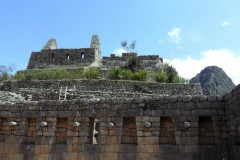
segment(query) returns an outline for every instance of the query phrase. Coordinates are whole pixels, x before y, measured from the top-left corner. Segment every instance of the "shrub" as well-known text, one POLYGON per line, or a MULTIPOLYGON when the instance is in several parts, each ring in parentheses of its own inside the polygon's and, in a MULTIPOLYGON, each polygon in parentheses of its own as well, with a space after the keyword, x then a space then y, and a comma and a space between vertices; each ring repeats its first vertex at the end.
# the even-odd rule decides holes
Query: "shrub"
POLYGON ((95 67, 90 67, 85 71, 84 72, 84 76, 88 79, 95 79, 100 76, 100 72, 99 68, 95 67))
POLYGON ((174 76, 173 81, 173 83, 186 83, 188 81, 182 77, 178 76, 174 76))
POLYGON ((133 79, 132 77, 133 80, 142 81, 146 81, 147 79, 148 71, 145 69, 141 69, 143 70, 139 70, 138 72, 133 73, 133 79))
POLYGON ((168 77, 166 73, 164 72, 159 72, 155 74, 155 78, 157 82, 159 82, 166 83, 168 79, 168 77))
POLYGON ((115 80, 120 79, 120 73, 121 69, 115 67, 111 67, 109 71, 108 72, 108 78, 110 79, 114 79, 115 80))
POLYGON ((119 74, 120 79, 125 80, 131 80, 133 76, 133 72, 131 70, 127 69, 122 69, 120 72, 120 76, 119 74))
POLYGON ((12 78, 12 79, 19 80, 25 80, 26 79, 26 75, 25 74, 20 72, 20 73, 15 74, 12 78))
POLYGON ((84 73, 82 69, 76 69, 68 71, 68 77, 66 78, 71 79, 83 79, 84 77, 84 73))

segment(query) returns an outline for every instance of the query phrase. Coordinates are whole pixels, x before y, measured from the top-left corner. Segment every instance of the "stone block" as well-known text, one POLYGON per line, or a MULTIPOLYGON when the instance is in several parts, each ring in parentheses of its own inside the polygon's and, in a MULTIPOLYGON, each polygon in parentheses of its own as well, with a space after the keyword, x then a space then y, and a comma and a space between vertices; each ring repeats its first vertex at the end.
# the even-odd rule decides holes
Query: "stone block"
POLYGON ((62 152, 62 156, 61 160, 78 160, 78 153, 76 152, 64 152, 63 154, 62 152))
POLYGON ((179 144, 190 144, 191 143, 190 138, 191 137, 175 137, 176 139, 176 143, 179 144))
POLYGON ((48 158, 48 154, 37 154, 39 155, 34 155, 33 158, 33 160, 47 160, 48 158))
POLYGON ((52 146, 48 145, 40 145, 41 150, 41 154, 45 154, 50 152, 50 147, 52 146))
POLYGON ((0 143, 0 154, 5 153, 6 153, 8 147, 6 147, 5 143, 0 143))
POLYGON ((89 152, 85 151, 87 152, 80 152, 79 155, 79 159, 77 160, 95 160, 94 157, 94 152, 89 152))
POLYGON ((198 145, 185 145, 185 152, 190 152, 191 153, 198 152, 198 145))
POLYGON ((23 154, 7 154, 7 156, 2 156, 0 153, 0 158, 3 160, 23 160, 23 154), (8 157, 6 158, 3 157, 8 157))
POLYGON ((67 140, 67 144, 79 144, 79 137, 68 137, 67 140))
POLYGON ((18 142, 22 142, 23 141, 23 137, 21 136, 7 135, 3 136, 5 137, 5 143, 13 144, 17 144, 18 142))
POLYGON ((55 142, 55 137, 49 136, 36 136, 35 140, 35 144, 39 144, 44 145, 54 144, 55 142))
POLYGON ((138 137, 138 144, 158 144, 159 142, 159 137, 138 137))
POLYGON ((137 145, 135 144, 121 144, 119 147, 118 153, 119 152, 123 152, 127 153, 131 152, 132 153, 136 153, 137 151, 137 145))
POLYGON ((59 160, 58 153, 52 153, 47 155, 47 159, 45 160, 59 160))
POLYGON ((51 144, 50 150, 51 148, 50 152, 54 153, 55 152, 65 152, 67 147, 67 145, 65 144, 53 144, 52 146, 51 144))
POLYGON ((100 160, 118 160, 118 153, 100 153, 100 160))
POLYGON ((160 118, 158 117, 149 117, 151 122, 154 123, 160 123, 160 118))
POLYGON ((137 153, 136 158, 136 160, 157 160, 157 157, 154 158, 152 154, 148 153, 137 153))
POLYGON ((137 154, 136 152, 132 153, 119 153, 119 160, 136 160, 137 154))
POLYGON ((157 153, 167 153, 171 154, 174 153, 178 153, 179 152, 179 148, 178 145, 158 145, 160 146, 155 146, 154 148, 154 152, 157 153))
POLYGON ((153 153, 154 151, 154 145, 138 145, 138 150, 137 148, 138 153, 153 153))
POLYGON ((9 144, 5 145, 5 146, 7 150, 7 153, 10 154, 17 154, 19 150, 19 145, 17 144, 9 144))

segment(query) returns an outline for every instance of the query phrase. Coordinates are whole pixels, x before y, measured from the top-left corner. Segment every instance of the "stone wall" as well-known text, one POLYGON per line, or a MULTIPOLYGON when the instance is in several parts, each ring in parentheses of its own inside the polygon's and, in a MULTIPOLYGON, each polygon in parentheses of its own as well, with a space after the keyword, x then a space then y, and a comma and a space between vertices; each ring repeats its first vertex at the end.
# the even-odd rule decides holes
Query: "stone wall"
POLYGON ((144 160, 148 159, 155 160, 164 160, 169 159, 173 160, 218 159, 229 159, 228 146, 228 136, 227 117, 225 109, 226 101, 222 97, 216 96, 173 96, 171 97, 165 96, 156 98, 112 99, 86 99, 67 101, 47 101, 16 103, 0 103, 0 125, 1 129, 0 140, 0 157, 4 159, 14 160, 29 159, 47 159, 52 160, 56 159, 77 160, 124 160, 129 159, 144 160))
MULTIPOLYGON (((129 57, 133 56, 137 56, 137 54, 135 53, 123 53, 122 56, 116 56, 115 54, 111 54, 110 57, 103 57, 102 64, 105 67, 120 67, 125 66, 128 61, 129 57)), ((160 56, 158 55, 145 55, 143 56, 138 56, 142 63, 142 67, 146 68, 150 67, 151 68, 156 68, 156 67, 160 68, 162 66, 159 66, 163 63, 163 59, 158 57, 160 56)))
POLYGON ((79 49, 57 49, 41 50, 41 52, 32 52, 31 55, 27 68, 28 69, 37 69, 61 66, 90 66, 94 61, 95 63, 95 48, 83 48, 79 49))
POLYGON ((231 154, 231 158, 234 159, 239 159, 240 157, 240 85, 238 85, 233 91, 225 96, 225 99, 228 100, 228 104, 226 108, 228 118, 229 138, 229 144, 233 144, 228 146, 230 146, 229 150, 231 154))
POLYGON ((116 93, 140 93, 156 95, 202 95, 201 85, 197 84, 175 84, 151 82, 124 81, 116 80, 58 80, 60 81, 53 80, 43 81, 35 80, 30 81, 5 81, 1 89, 7 91, 17 92, 22 91, 19 89, 26 89, 33 88, 40 92, 43 90, 43 92, 52 90, 54 92, 60 89, 61 85, 64 89, 67 86, 72 89, 75 85, 75 88, 78 93, 85 92, 94 92, 96 91, 105 93, 108 92, 111 96, 111 91, 113 96, 115 92, 116 93))

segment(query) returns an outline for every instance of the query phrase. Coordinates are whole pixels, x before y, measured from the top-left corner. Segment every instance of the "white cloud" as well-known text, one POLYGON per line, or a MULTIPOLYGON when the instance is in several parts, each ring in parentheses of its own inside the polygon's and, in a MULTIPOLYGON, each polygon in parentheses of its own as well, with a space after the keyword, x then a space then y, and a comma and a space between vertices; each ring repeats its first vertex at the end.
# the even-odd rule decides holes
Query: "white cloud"
POLYGON ((228 76, 232 79, 235 84, 239 84, 240 80, 240 56, 233 52, 225 49, 221 49, 223 50, 208 50, 201 53, 202 57, 198 59, 193 58, 190 56, 187 57, 182 59, 179 59, 165 60, 169 63, 174 66, 182 77, 187 78, 189 79, 193 77, 203 69, 208 66, 212 66, 214 65, 222 68, 228 76))
POLYGON ((224 21, 221 25, 222 27, 231 26, 232 24, 228 21, 224 21))
POLYGON ((117 56, 121 56, 123 54, 121 53, 126 53, 127 51, 123 49, 119 48, 121 49, 116 49, 113 51, 113 55, 114 54, 117 56))
POLYGON ((181 43, 181 39, 182 41, 181 36, 182 30, 180 28, 174 27, 172 30, 167 33, 169 37, 169 41, 172 43, 176 43, 177 44, 181 43))

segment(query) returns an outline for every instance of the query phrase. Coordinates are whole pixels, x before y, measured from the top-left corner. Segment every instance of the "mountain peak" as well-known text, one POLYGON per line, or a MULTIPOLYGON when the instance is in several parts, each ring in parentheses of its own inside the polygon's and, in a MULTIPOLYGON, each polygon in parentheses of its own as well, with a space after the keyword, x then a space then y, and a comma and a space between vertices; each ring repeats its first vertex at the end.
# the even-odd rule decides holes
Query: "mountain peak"
POLYGON ((222 95, 231 91, 235 86, 235 85, 229 77, 223 70, 222 68, 215 66, 209 66, 205 68, 199 73, 194 77, 190 79, 189 83, 200 83, 201 86, 204 94, 207 95, 222 95))

